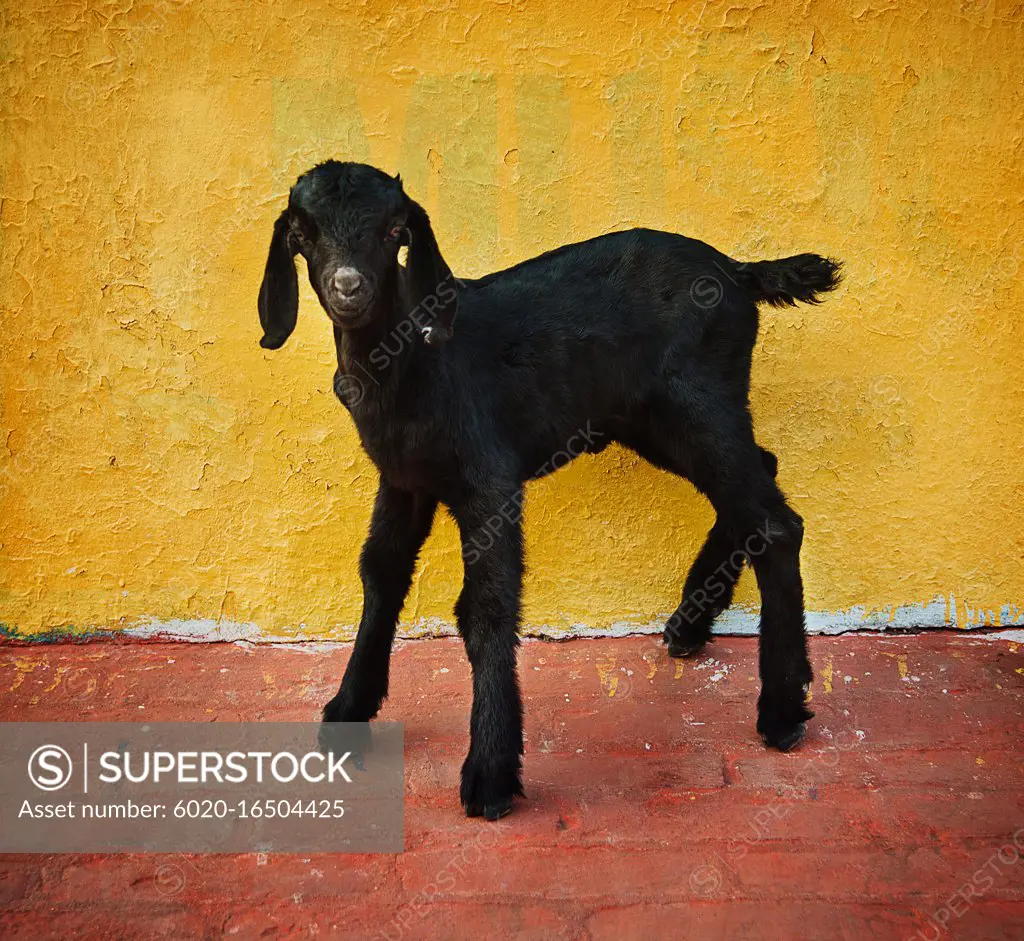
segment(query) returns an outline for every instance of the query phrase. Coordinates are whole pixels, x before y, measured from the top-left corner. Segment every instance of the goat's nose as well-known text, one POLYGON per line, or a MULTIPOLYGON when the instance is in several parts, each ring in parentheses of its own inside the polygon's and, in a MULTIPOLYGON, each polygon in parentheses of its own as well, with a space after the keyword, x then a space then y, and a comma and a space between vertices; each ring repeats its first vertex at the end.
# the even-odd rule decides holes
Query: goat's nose
POLYGON ((332 283, 334 290, 344 297, 351 297, 357 295, 363 288, 364 280, 361 274, 353 268, 345 267, 337 270, 333 276, 332 283))

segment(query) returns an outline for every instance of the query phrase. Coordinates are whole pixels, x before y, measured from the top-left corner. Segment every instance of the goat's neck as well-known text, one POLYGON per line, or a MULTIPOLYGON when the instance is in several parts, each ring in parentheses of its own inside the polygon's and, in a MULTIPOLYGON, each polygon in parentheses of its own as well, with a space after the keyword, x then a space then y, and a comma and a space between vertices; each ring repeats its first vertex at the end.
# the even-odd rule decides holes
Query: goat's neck
POLYGON ((335 325, 334 334, 339 371, 356 379, 372 394, 396 390, 415 353, 415 347, 423 342, 417 330, 412 330, 410 320, 399 316, 397 310, 391 309, 386 315, 377 317, 367 326, 356 330, 345 330, 335 325))

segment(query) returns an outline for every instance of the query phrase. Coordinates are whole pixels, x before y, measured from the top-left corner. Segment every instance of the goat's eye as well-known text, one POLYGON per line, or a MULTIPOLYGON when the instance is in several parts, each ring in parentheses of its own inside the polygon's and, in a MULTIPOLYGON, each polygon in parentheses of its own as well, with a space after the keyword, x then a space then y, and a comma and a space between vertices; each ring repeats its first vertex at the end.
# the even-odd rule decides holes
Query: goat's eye
POLYGON ((394 225, 388 232, 386 237, 388 241, 398 241, 402 235, 404 227, 400 225, 394 225))

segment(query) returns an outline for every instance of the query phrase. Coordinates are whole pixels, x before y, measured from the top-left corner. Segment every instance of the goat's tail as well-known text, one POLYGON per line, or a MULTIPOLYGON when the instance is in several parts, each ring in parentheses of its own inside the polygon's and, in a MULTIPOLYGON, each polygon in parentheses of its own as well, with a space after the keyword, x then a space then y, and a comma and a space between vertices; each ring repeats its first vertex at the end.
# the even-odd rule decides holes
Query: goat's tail
POLYGON ((817 304, 823 300, 822 295, 835 289, 841 281, 841 263, 833 259, 807 253, 776 260, 741 263, 737 266, 741 279, 754 295, 757 302, 764 302, 776 307, 793 306, 798 302, 817 304))

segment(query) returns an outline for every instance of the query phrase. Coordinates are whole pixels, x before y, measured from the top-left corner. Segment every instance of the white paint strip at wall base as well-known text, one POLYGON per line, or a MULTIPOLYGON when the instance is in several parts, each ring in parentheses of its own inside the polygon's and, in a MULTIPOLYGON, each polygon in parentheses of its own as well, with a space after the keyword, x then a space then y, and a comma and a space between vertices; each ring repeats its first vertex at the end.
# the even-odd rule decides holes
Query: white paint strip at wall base
MULTIPOLYGON (((965 607, 966 617, 961 618, 957 613, 962 607, 953 597, 936 599, 930 603, 893 606, 874 612, 860 606, 832 612, 808 611, 805 617, 809 634, 835 635, 855 631, 920 630, 948 628, 1010 628, 1024 625, 1024 608, 1009 603, 997 611, 976 611, 965 607)), ((352 640, 356 625, 340 626, 334 631, 311 631, 303 624, 271 630, 257 624, 207 619, 174 620, 153 618, 116 633, 121 636, 194 642, 239 641, 254 643, 321 642, 352 640)), ((543 625, 523 625, 523 636, 556 639, 583 637, 619 637, 637 634, 660 634, 668 617, 667 612, 664 618, 646 622, 623 620, 599 627, 577 624, 561 626, 543 625)), ((747 636, 758 634, 758 610, 734 606, 717 619, 713 633, 720 635, 747 636)), ((443 619, 429 618, 401 625, 398 636, 405 639, 457 635, 456 625, 443 619)))

